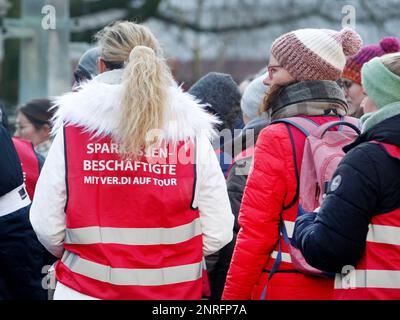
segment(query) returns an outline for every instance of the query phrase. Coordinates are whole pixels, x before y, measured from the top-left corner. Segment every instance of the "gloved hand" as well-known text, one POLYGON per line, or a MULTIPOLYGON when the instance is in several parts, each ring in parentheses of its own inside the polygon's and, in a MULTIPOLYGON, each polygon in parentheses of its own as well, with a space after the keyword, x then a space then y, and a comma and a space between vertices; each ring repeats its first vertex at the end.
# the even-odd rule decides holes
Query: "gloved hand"
POLYGON ((315 212, 309 213, 311 212, 304 212, 304 210, 300 216, 300 211, 296 220, 293 235, 293 239, 298 245, 300 240, 301 242, 302 234, 306 231, 307 227, 308 227, 312 225, 317 215, 315 212))

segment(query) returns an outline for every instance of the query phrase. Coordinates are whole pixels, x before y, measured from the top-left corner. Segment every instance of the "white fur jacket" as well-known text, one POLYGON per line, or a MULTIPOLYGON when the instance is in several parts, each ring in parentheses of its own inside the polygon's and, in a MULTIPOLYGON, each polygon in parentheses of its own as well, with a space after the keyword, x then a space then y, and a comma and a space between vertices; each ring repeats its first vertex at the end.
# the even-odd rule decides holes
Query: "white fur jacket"
MULTIPOLYGON (((56 99, 59 108, 56 114, 53 132, 56 136, 45 163, 38 181, 30 213, 30 219, 33 227, 41 243, 55 256, 61 257, 64 250, 63 246, 66 226, 64 209, 66 202, 64 139, 61 131, 64 123, 78 124, 94 134, 110 134, 117 125, 117 117, 118 99, 121 88, 121 71, 117 70, 102 74, 84 85, 76 92, 67 94, 56 99)), ((213 135, 213 125, 218 121, 206 112, 189 94, 183 92, 179 86, 170 87, 170 99, 165 130, 168 140, 179 141, 189 138, 196 138, 197 142, 197 176, 194 203, 199 209, 203 235, 203 252, 204 256, 214 253, 231 241, 234 220, 229 201, 225 180, 215 153, 209 140, 213 135)), ((68 290, 63 298, 84 298, 77 293, 68 290)))

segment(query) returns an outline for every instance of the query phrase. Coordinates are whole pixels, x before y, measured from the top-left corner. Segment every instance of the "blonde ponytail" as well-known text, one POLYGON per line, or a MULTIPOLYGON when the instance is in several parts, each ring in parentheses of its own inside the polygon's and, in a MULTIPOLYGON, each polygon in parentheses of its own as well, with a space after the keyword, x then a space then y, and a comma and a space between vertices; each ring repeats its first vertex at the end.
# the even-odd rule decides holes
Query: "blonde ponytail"
POLYGON ((129 62, 123 73, 122 86, 122 94, 120 104, 121 110, 118 127, 114 137, 120 145, 126 156, 132 157, 136 157, 142 149, 147 147, 157 141, 147 141, 147 136, 151 130, 164 128, 166 106, 168 102, 168 88, 173 84, 173 78, 169 68, 163 58, 158 56, 153 49, 145 46, 135 46, 129 56, 129 62))
POLYGON ((122 91, 120 103, 121 111, 119 117, 117 129, 112 138, 121 145, 121 151, 125 157, 133 158, 140 153, 141 149, 147 147, 157 141, 146 141, 146 137, 152 129, 164 129, 165 112, 168 96, 168 89, 173 83, 173 78, 168 66, 163 58, 162 48, 150 29, 142 25, 127 21, 117 21, 104 28, 96 36, 102 51, 101 57, 104 61, 111 62, 117 65, 123 65, 128 62, 123 74, 122 85, 122 91))

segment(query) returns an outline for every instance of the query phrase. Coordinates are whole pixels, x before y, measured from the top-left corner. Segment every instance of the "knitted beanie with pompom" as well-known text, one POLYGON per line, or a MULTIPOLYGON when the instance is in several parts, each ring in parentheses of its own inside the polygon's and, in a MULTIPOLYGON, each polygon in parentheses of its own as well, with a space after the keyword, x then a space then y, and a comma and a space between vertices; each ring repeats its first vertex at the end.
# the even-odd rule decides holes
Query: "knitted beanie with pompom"
POLYGON ((330 80, 334 81, 340 78, 346 63, 346 56, 357 54, 362 45, 362 40, 359 34, 355 31, 349 28, 345 28, 339 32, 327 29, 301 29, 284 34, 274 41, 271 50, 271 54, 277 59, 281 66, 287 70, 296 81, 319 80, 330 80))
POLYGON ((353 81, 361 85, 361 70, 364 64, 376 57, 380 57, 387 54, 391 53, 400 52, 400 39, 393 37, 385 37, 381 39, 379 44, 366 45, 355 55, 348 58, 342 77, 353 81))

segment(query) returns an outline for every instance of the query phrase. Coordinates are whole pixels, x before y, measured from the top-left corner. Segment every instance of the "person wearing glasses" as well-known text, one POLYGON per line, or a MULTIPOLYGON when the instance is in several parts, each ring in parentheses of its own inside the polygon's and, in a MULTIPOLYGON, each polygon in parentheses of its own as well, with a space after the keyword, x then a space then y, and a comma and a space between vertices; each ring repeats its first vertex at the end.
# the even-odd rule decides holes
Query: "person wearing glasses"
MULTIPOLYGON (((289 226, 293 226, 298 212, 298 182, 306 136, 296 127, 282 123, 276 123, 268 126, 261 131, 256 144, 253 161, 244 193, 239 215, 240 230, 237 239, 222 299, 233 300, 260 299, 279 300, 333 299, 333 279, 312 277, 298 272, 293 265, 286 245, 280 236, 279 227, 281 219, 289 226), (280 264, 278 259, 279 242, 281 242, 282 260, 280 264)), ((323 29, 301 29, 282 35, 272 45, 268 69, 264 82, 270 88, 264 101, 263 112, 271 112, 272 120, 294 117, 302 117, 319 125, 332 121, 338 121, 340 117, 347 115, 348 107, 342 90, 336 82, 340 77, 346 62, 346 56, 356 54, 361 47, 363 41, 356 32, 347 28, 339 32, 323 29)), ((293 230, 288 228, 288 233, 293 230)))
POLYGON ((362 103, 366 96, 361 81, 361 70, 364 64, 376 57, 380 57, 387 54, 400 51, 400 39, 393 37, 385 37, 377 44, 365 45, 356 55, 350 56, 347 60, 340 83, 344 90, 349 106, 349 115, 359 118, 365 113, 362 107, 362 103))

